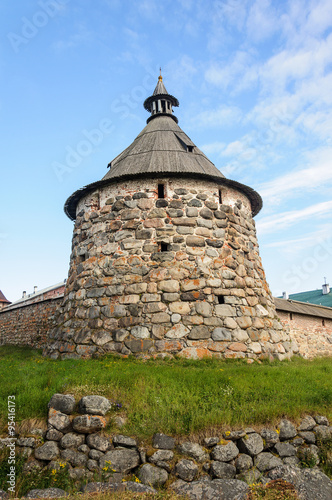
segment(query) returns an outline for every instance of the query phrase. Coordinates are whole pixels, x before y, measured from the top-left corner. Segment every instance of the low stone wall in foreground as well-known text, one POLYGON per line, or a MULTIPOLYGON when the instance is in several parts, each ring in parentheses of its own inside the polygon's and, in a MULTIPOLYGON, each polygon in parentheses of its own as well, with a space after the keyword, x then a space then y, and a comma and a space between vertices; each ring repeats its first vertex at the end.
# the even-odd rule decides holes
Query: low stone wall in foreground
MULTIPOLYGON (((82 397, 77 406, 73 396, 57 394, 50 400, 47 432, 43 434, 44 440, 36 437, 20 437, 15 443, 29 458, 24 467, 25 473, 34 469, 51 469, 53 474, 65 467, 78 488, 85 492, 110 491, 128 491, 154 492, 156 487, 167 485, 179 495, 188 495, 189 499, 203 498, 208 500, 219 496, 228 500, 247 498, 249 490, 248 484, 257 483, 267 484, 272 481, 282 479, 293 485, 302 498, 308 500, 325 500, 332 497, 332 482, 318 467, 320 460, 320 443, 332 439, 332 428, 324 416, 305 416, 297 426, 284 418, 275 429, 265 428, 258 431, 251 428, 232 430, 207 437, 201 443, 180 440, 163 434, 155 434, 149 446, 143 446, 134 438, 120 434, 110 435, 102 434, 108 419, 106 414, 112 405, 106 398, 94 395, 82 397), (301 461, 313 468, 300 468, 301 461)), ((47 490, 32 490, 27 496, 31 498, 45 497, 47 490)), ((61 497, 67 493, 60 489, 51 493, 61 497)))

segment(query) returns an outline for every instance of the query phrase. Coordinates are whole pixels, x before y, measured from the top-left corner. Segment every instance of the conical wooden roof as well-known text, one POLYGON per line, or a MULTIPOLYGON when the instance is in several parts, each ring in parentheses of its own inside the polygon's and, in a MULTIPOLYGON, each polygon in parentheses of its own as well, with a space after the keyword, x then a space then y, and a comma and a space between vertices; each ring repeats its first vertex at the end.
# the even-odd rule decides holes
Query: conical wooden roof
POLYGON ((125 177, 133 177, 141 175, 154 174, 197 174, 203 177, 217 177, 224 178, 224 176, 215 166, 181 129, 171 116, 161 115, 150 121, 129 147, 127 148, 109 164, 110 170, 103 178, 102 180, 125 177))

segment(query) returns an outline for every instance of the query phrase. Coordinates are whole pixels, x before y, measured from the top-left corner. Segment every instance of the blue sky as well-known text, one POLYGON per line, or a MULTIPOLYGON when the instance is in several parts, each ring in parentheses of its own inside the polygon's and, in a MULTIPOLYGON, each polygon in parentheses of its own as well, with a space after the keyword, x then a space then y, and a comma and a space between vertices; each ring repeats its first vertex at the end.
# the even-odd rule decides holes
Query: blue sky
POLYGON ((63 280, 68 272, 73 224, 63 213, 64 202, 73 191, 103 177, 110 161, 132 142, 145 125, 148 115, 141 104, 153 92, 161 65, 166 89, 180 100, 176 113, 181 127, 227 177, 251 186, 263 196, 264 206, 256 220, 262 260, 272 292, 276 296, 283 291, 296 292, 319 288, 325 276, 332 283, 332 4, 329 0, 214 0, 14 0, 3 0, 0 5, 0 130, 1 135, 0 234, 0 288, 10 301, 19 299, 23 291, 32 292, 35 284, 40 289, 63 280))

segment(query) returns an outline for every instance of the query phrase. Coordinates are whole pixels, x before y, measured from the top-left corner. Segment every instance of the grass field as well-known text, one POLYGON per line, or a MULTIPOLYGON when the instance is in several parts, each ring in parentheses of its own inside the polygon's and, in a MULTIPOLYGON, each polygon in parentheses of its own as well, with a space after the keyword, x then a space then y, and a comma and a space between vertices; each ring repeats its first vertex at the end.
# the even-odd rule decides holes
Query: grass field
POLYGON ((291 361, 254 363, 250 365, 242 361, 227 360, 150 360, 124 359, 112 356, 99 359, 55 361, 43 358, 40 353, 30 349, 3 345, 0 349, 0 385, 1 389, 0 412, 1 430, 4 430, 7 419, 7 396, 16 395, 16 417, 18 423, 30 419, 45 419, 47 412, 47 404, 54 393, 72 393, 78 398, 84 395, 95 394, 104 395, 114 402, 113 410, 127 417, 127 423, 121 432, 135 435, 140 438, 149 438, 154 432, 162 432, 174 435, 204 434, 213 428, 225 429, 229 427, 275 425, 282 416, 297 421, 305 414, 322 414, 332 420, 332 358, 323 358, 310 361, 296 358, 291 361))
MULTIPOLYGON (((114 403, 110 416, 120 415, 126 417, 128 423, 120 430, 123 434, 134 435, 141 440, 147 440, 156 432, 162 432, 180 437, 191 436, 195 439, 231 428, 273 426, 284 416, 296 422, 306 414, 322 414, 332 420, 332 358, 323 358, 310 361, 298 358, 284 362, 265 362, 248 365, 245 361, 225 360, 205 360, 195 361, 179 359, 167 360, 141 360, 111 356, 98 359, 56 361, 43 358, 40 353, 31 349, 4 345, 0 349, 0 433, 6 435, 7 416, 8 412, 7 401, 8 396, 15 396, 16 406, 16 420, 21 432, 46 422, 47 404, 54 393, 73 393, 77 401, 82 395, 97 394, 104 395, 114 403)), ((297 500, 297 496, 290 484, 283 483, 251 486, 248 500, 297 500)), ((131 493, 100 494, 97 499, 134 499, 175 500, 181 498, 170 491, 161 491, 155 495, 139 495, 131 493)), ((19 476, 18 493, 23 494, 32 487, 25 474, 19 476)), ((106 431, 119 432, 111 419, 106 431)), ((77 500, 78 494, 73 494, 69 499, 77 500)), ((85 494, 80 499, 90 498, 85 494)), ((324 472, 330 474, 330 469, 324 472)))

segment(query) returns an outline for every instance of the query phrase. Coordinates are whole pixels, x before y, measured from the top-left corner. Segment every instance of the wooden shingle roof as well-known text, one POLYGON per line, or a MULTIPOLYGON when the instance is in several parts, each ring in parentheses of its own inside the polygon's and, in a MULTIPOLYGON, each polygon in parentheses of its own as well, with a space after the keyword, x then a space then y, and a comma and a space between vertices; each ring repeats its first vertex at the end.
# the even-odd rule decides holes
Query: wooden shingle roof
POLYGON ((133 143, 109 164, 110 170, 102 179, 120 178, 126 176, 134 177, 143 173, 157 174, 167 174, 171 173, 182 174, 198 174, 204 177, 217 177, 224 179, 225 177, 205 155, 190 139, 170 116, 162 115, 149 122, 143 130, 136 138, 133 143))

